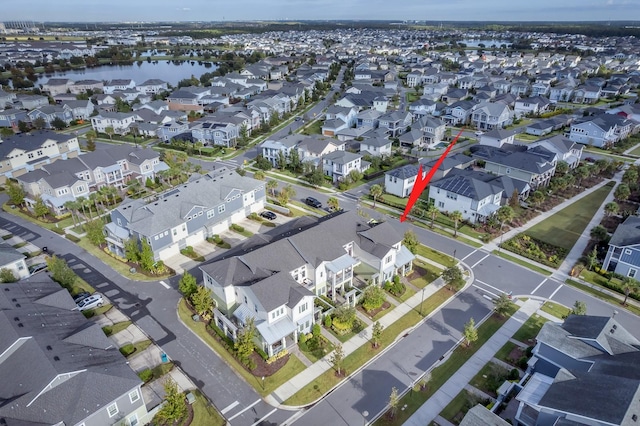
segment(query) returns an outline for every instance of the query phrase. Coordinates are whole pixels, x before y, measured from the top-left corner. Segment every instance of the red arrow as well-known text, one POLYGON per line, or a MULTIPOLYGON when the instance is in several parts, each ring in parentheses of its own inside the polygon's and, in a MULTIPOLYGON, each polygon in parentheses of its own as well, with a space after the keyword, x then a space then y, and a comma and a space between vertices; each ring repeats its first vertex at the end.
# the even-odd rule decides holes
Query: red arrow
POLYGON ((447 148, 425 177, 423 177, 422 170, 422 165, 420 165, 417 177, 416 183, 415 183, 404 211, 400 218, 401 222, 405 221, 407 216, 418 199, 421 194, 426 188, 431 179, 461 135, 464 129, 461 129, 460 131, 447 148))

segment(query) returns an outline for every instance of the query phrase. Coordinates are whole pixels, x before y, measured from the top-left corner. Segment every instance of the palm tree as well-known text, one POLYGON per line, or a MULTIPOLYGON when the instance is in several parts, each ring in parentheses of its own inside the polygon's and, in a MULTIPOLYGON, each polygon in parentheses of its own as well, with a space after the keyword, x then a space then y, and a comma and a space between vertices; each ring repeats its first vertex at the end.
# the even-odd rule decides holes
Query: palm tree
POLYGON ((87 218, 85 207, 86 209, 86 203, 87 199, 86 198, 81 196, 81 197, 76 198, 76 203, 78 203, 78 207, 76 208, 81 208, 83 212, 83 215, 86 221, 86 216, 87 218))
POLYGON ((327 206, 334 211, 340 210, 339 209, 339 200, 335 197, 329 197, 327 201, 327 206))
POLYGON ((89 195, 89 199, 93 204, 95 207, 96 213, 98 217, 100 214, 99 204, 101 197, 98 192, 94 192, 89 195))
POLYGON ((270 180, 266 182, 266 187, 270 192, 271 190, 272 197, 276 198, 275 197, 275 190, 276 190, 278 186, 278 182, 274 180, 270 180))
POLYGON ((618 213, 619 209, 619 205, 615 202, 610 202, 605 205, 604 210, 607 215, 608 216, 612 216, 618 213))
POLYGON ((503 227, 506 222, 510 222, 514 217, 514 213, 513 209, 509 206, 508 205, 504 205, 499 208, 496 213, 497 218, 500 222, 500 231, 502 232, 503 227))
POLYGON ((626 276, 625 278, 624 276, 622 283, 623 289, 625 296, 625 298, 622 304, 624 306, 626 306, 626 304, 628 297, 630 293, 636 293, 640 287, 640 282, 639 282, 635 279, 631 277, 626 276))
POLYGON ((107 185, 108 186, 104 186, 98 191, 100 192, 107 197, 111 197, 111 201, 112 205, 115 205, 117 200, 116 201, 116 197, 118 194, 118 190, 115 186, 107 185))
POLYGON ((450 217, 454 222, 454 237, 457 237, 457 231, 459 222, 463 219, 462 213, 460 211, 456 210, 457 211, 453 211, 450 215, 450 217))
POLYGON ((86 207, 89 213, 89 216, 90 220, 93 220, 91 209, 91 208, 93 201, 92 199, 83 197, 83 202, 82 200, 83 206, 83 212, 85 207, 86 207))
POLYGON ((73 201, 68 201, 64 203, 64 206, 71 214, 74 226, 75 227, 77 226, 75 214, 75 212, 74 212, 77 207, 77 202, 73 201))
POLYGON ((431 218, 431 228, 434 228, 434 223, 437 216, 439 212, 438 208, 433 204, 429 204, 426 211, 427 215, 431 218))
POLYGON ((370 187, 370 194, 374 201, 373 208, 375 209, 377 199, 383 194, 383 190, 382 186, 378 184, 375 184, 370 187))

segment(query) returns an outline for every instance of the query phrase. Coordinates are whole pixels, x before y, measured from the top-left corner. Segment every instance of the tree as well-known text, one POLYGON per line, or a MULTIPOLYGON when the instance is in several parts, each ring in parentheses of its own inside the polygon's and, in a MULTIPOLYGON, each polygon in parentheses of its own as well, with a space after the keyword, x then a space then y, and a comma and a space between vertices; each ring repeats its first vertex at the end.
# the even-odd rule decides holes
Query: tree
POLYGON ((570 312, 570 315, 586 315, 587 313, 587 307, 585 302, 576 300, 570 312))
POLYGON ((18 129, 20 133, 25 133, 29 131, 29 124, 21 120, 19 120, 18 123, 18 129))
POLYGON ((14 131, 10 128, 8 127, 4 127, 0 129, 0 136, 4 138, 6 138, 14 135, 14 131))
POLYGON ((154 263, 155 263, 153 251, 150 245, 145 238, 141 238, 141 246, 139 259, 139 263, 142 269, 146 271, 152 271, 154 263))
POLYGON ((196 278, 192 275, 185 271, 179 282, 179 291, 183 294, 185 298, 190 299, 193 293, 197 292, 197 283, 196 278))
POLYGON ((342 344, 338 344, 335 348, 333 353, 330 359, 330 361, 335 369, 336 369, 337 375, 341 376, 342 372, 342 366, 344 359, 344 353, 343 349, 342 344))
POLYGON ((15 205, 22 205, 24 202, 24 198, 26 194, 22 186, 21 185, 10 180, 7 180, 5 186, 6 191, 12 204, 15 205))
POLYGON ((392 387, 391 393, 389 399, 390 414, 392 418, 395 417, 396 412, 398 406, 400 402, 400 398, 398 394, 398 391, 396 387, 392 387))
POLYGON ((266 176, 264 172, 265 171, 259 170, 255 172, 254 173, 253 178, 259 180, 265 180, 266 176))
POLYGON ((637 185, 638 179, 638 172, 637 168, 632 165, 627 168, 622 177, 622 182, 630 186, 637 185))
POLYGON ((211 297, 211 290, 203 286, 198 286, 197 290, 192 294, 190 299, 194 309, 199 315, 203 316, 211 312, 214 306, 213 300, 211 297))
POLYGON ((186 400, 184 394, 180 391, 176 382, 169 376, 164 383, 165 397, 165 401, 160 410, 156 414, 154 418, 156 424, 178 424, 179 421, 186 417, 188 410, 186 400))
POLYGON ((511 306, 511 301, 508 295, 503 292, 497 298, 493 300, 494 305, 494 309, 497 314, 502 317, 508 313, 511 306))
POLYGON ((88 221, 84 224, 84 228, 87 234, 87 237, 92 244, 99 246, 106 242, 106 238, 103 232, 104 225, 102 220, 97 220, 88 221))
POLYGON ((39 195, 35 197, 34 196, 35 202, 33 209, 34 213, 37 218, 43 218, 47 215, 50 214, 50 210, 48 206, 45 204, 40 195, 39 195))
POLYGON ((417 251, 418 247, 420 243, 417 236, 414 231, 410 230, 409 230, 404 233, 403 242, 403 243, 411 253, 415 254, 417 251))
POLYGON ((17 282, 18 280, 15 276, 12 270, 7 268, 1 268, 0 271, 0 282, 5 283, 10 283, 17 282))
POLYGON ((356 170, 351 170, 348 174, 347 176, 348 184, 352 184, 357 182, 363 178, 363 174, 360 171, 356 170))
POLYGON ((588 268, 591 271, 598 263, 597 252, 597 248, 598 247, 594 246, 592 251, 589 252, 586 257, 588 268))
POLYGON ((462 272, 458 266, 454 265, 447 268, 442 272, 442 278, 445 283, 452 289, 457 289, 461 288, 464 283, 463 276, 462 272))
POLYGON ((118 189, 113 186, 107 185, 100 188, 98 192, 104 196, 108 203, 108 199, 111 198, 111 204, 114 205, 116 204, 116 198, 118 195, 118 189))
POLYGON ((382 186, 378 184, 373 184, 370 188, 369 192, 374 201, 373 207, 375 210, 376 203, 378 198, 382 195, 384 191, 382 186))
POLYGON ((290 153, 289 166, 290 170, 294 173, 300 173, 302 169, 302 164, 299 153, 297 149, 292 149, 290 153))
POLYGON ((450 219, 454 221, 454 237, 457 237, 457 232, 459 223, 463 218, 462 214, 460 211, 456 210, 450 213, 450 219))
POLYGON ((513 210, 514 209, 518 207, 519 207, 520 203, 519 193, 517 189, 514 189, 514 190, 509 200, 509 206, 511 206, 513 210))
POLYGON ((514 218, 515 214, 513 209, 508 205, 504 205, 499 208, 496 212, 497 219, 500 221, 500 231, 502 232, 503 227, 505 223, 509 222, 514 218))
POLYGON ((200 157, 202 154, 202 152, 201 151, 204 146, 203 142, 197 141, 194 143, 194 147, 198 150, 200 157))
POLYGON ((621 201, 626 201, 629 197, 631 192, 629 186, 623 183, 620 183, 616 188, 614 192, 614 196, 616 200, 621 201))
POLYGON ((635 294, 640 288, 640 283, 635 279, 631 277, 625 276, 622 281, 622 288, 626 297, 621 305, 626 306, 626 304, 629 294, 633 293, 635 294))
POLYGON ((589 166, 585 165, 578 167, 575 171, 575 173, 578 178, 578 186, 580 186, 583 180, 589 177, 590 173, 589 166))
POLYGON ((50 125, 55 129, 59 131, 64 129, 67 127, 67 123, 65 121, 58 117, 56 117, 51 121, 50 125))
POLYGON ((140 254, 141 254, 139 245, 137 239, 133 238, 130 238, 125 241, 124 246, 125 257, 129 262, 138 263, 140 260, 140 254))
POLYGON ((339 201, 337 197, 332 197, 329 197, 327 201, 327 206, 333 211, 338 211, 339 209, 339 201))
POLYGON ((464 332, 463 332, 467 348, 468 347, 474 342, 478 340, 478 334, 474 319, 470 318, 469 322, 467 322, 464 326, 464 332))
POLYGON ((430 227, 433 229, 435 220, 439 212, 438 208, 433 204, 429 204, 429 205, 426 210, 426 214, 430 217, 431 221, 430 227))
POLYGON ((286 155, 285 157, 284 151, 281 150, 278 152, 277 161, 278 168, 280 168, 280 170, 284 170, 286 168, 287 164, 286 155))
POLYGON ((599 242, 601 242, 605 241, 608 237, 608 232, 606 228, 601 225, 597 225, 591 229, 590 234, 591 238, 599 242))
POLYGON ((274 180, 268 180, 266 184, 266 189, 270 191, 271 191, 272 198, 273 197, 275 197, 275 190, 276 190, 278 186, 278 182, 274 180))
POLYGON ((536 207, 538 207, 545 199, 545 195, 539 190, 535 190, 529 197, 529 201, 536 207))
POLYGON ((292 198, 296 195, 296 191, 295 190, 290 183, 283 188, 279 191, 278 198, 278 199, 282 205, 286 205, 289 201, 292 198))
POLYGON ((569 164, 563 161, 559 161, 556 165, 556 171, 555 169, 556 174, 561 175, 565 175, 569 170, 569 164))
POLYGON ((108 126, 105 129, 105 133, 110 137, 108 138, 112 139, 112 137, 115 133, 114 127, 112 126, 108 126))
POLYGON ((371 311, 379 308, 383 305, 386 300, 386 295, 384 290, 380 286, 376 285, 370 285, 363 291, 362 298, 362 307, 367 311, 371 311))
POLYGON ((615 202, 613 201, 608 203, 604 206, 604 210, 607 216, 611 216, 616 215, 619 211, 619 205, 615 202))
POLYGON ((68 266, 65 260, 54 255, 54 256, 48 258, 46 261, 51 278, 67 289, 72 289, 75 283, 77 276, 73 270, 68 266))
POLYGON ((379 342, 383 332, 384 326, 381 325, 379 321, 377 321, 373 324, 372 328, 371 337, 371 341, 374 347, 376 348, 379 346, 379 342))
POLYGON ((246 322, 242 328, 238 331, 236 340, 234 344, 234 348, 238 357, 243 364, 248 364, 251 355, 254 351, 255 345, 253 341, 256 334, 256 330, 254 318, 251 317, 246 319, 246 322))
POLYGON ((33 127, 37 130, 41 130, 45 128, 46 126, 46 121, 41 117, 37 117, 36 119, 32 121, 32 123, 33 127))
POLYGON ((315 187, 319 186, 323 183, 324 179, 324 174, 321 166, 319 165, 315 167, 312 167, 311 171, 305 177, 305 178, 309 184, 315 187))

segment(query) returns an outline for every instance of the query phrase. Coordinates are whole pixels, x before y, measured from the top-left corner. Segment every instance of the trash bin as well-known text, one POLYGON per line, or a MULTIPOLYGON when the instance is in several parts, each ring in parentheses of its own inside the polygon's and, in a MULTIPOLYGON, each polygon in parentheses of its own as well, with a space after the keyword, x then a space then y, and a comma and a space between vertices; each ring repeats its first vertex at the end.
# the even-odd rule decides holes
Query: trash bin
POLYGON ((196 322, 198 322, 200 320, 200 316, 196 314, 192 316, 192 320, 196 322))
POLYGON ((161 352, 161 362, 163 363, 167 363, 168 361, 168 357, 166 353, 165 352, 161 352))
POLYGON ((129 271, 131 272, 129 273, 136 273, 137 271, 135 267, 131 267, 129 271))

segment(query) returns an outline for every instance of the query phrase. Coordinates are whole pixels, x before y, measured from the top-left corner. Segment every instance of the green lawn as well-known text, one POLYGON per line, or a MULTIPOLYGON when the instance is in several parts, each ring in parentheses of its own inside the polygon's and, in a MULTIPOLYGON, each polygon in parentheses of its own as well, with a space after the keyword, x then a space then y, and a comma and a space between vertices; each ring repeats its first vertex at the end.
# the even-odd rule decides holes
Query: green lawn
POLYGON ((414 286, 421 289, 427 285, 434 281, 441 276, 443 269, 429 263, 423 262, 419 260, 414 260, 413 264, 414 272, 418 268, 424 270, 420 272, 424 274, 418 278, 410 279, 410 283, 414 286))
POLYGON ((633 150, 628 153, 632 155, 640 156, 640 144, 633 149, 633 150))
POLYGON ((295 355, 291 355, 286 365, 273 375, 265 377, 263 389, 261 379, 253 375, 249 372, 212 336, 207 331, 203 322, 194 322, 191 317, 191 313, 186 306, 184 300, 181 300, 178 306, 178 314, 182 321, 188 327, 203 340, 239 374, 249 385, 253 386, 257 393, 265 396, 271 393, 280 386, 305 369, 304 365, 295 355))
MULTIPOLYGON (((422 309, 423 315, 427 315, 439 307, 454 294, 446 289, 440 289, 430 297, 424 301, 422 307, 418 306, 416 310, 410 311, 383 331, 380 341, 379 347, 374 349, 370 344, 366 344, 360 347, 346 357, 343 363, 343 367, 348 374, 356 370, 390 344, 403 332, 414 325, 423 318, 418 312, 422 309)), ((340 382, 342 378, 336 377, 334 369, 330 369, 316 378, 313 382, 308 384, 284 402, 285 405, 299 406, 306 405, 316 400, 330 390, 340 382)))
POLYGON ((552 245, 570 250, 578 239, 613 187, 607 185, 597 190, 583 198, 575 202, 527 230, 525 233, 533 238, 552 245))
POLYGON ((194 416, 190 426, 222 426, 226 424, 226 422, 223 418, 217 411, 197 389, 192 392, 196 395, 196 400, 193 404, 192 407, 194 411, 194 416))
POLYGON ((547 319, 539 315, 534 314, 527 320, 513 336, 513 339, 520 341, 528 345, 531 344, 530 340, 534 339, 538 334, 544 323, 548 321, 547 319))
POLYGON ((482 391, 490 395, 496 395, 496 391, 503 382, 508 379, 509 370, 493 362, 488 362, 476 375, 469 383, 469 384, 482 391))
POLYGON ((541 310, 560 319, 565 318, 571 311, 571 309, 564 306, 560 304, 553 302, 547 301, 542 305, 541 310))
MULTIPOLYGON (((621 300, 608 294, 591 287, 578 282, 568 278, 565 282, 570 285, 583 291, 595 297, 608 302, 615 306, 621 305, 621 300)), ((636 315, 640 315, 640 308, 639 308, 632 304, 627 304, 624 308, 636 315)))
POLYGON ((110 336, 116 334, 121 331, 127 328, 133 322, 129 321, 121 321, 123 322, 116 323, 111 326, 106 326, 102 327, 103 332, 108 336, 110 336))
POLYGON ((505 259, 527 268, 544 275, 547 276, 551 275, 552 272, 514 256, 507 253, 503 250, 495 250, 491 253, 505 259))
POLYGON ((467 391, 463 389, 459 394, 454 397, 448 405, 444 408, 440 414, 440 416, 455 424, 459 424, 461 420, 469 409, 474 406, 478 398, 467 391))
POLYGON ((514 349, 518 346, 516 344, 510 341, 509 341, 495 354, 495 358, 503 361, 508 363, 509 361, 509 355, 513 349, 514 349))
POLYGON ((417 254, 429 259, 442 265, 445 267, 449 267, 454 265, 454 261, 453 257, 421 244, 418 247, 416 253, 417 254))

